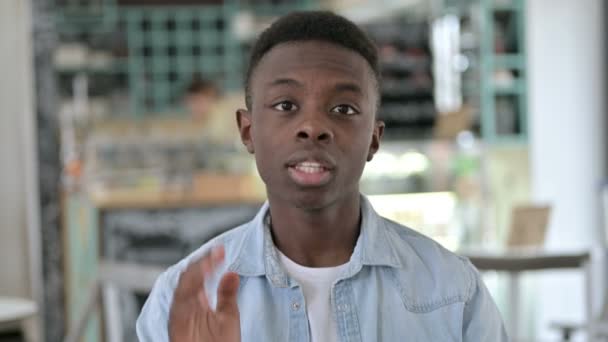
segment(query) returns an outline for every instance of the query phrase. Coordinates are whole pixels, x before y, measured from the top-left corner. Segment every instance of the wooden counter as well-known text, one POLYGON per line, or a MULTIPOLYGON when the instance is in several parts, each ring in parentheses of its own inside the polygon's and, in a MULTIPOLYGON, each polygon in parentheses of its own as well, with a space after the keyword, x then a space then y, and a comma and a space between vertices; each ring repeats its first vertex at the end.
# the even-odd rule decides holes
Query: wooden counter
POLYGON ((246 194, 233 194, 220 192, 216 193, 185 192, 181 191, 149 191, 119 190, 110 190, 112 191, 94 192, 90 192, 89 194, 92 201, 96 207, 103 210, 110 209, 150 209, 181 208, 236 204, 260 204, 264 202, 265 198, 254 193, 246 194))
POLYGON ((100 209, 154 209, 177 208, 189 208, 193 207, 240 204, 262 204, 266 198, 264 186, 257 177, 211 174, 205 174, 196 176, 191 187, 163 189, 145 188, 141 189, 133 188, 93 190, 89 190, 89 196, 94 205, 100 209))

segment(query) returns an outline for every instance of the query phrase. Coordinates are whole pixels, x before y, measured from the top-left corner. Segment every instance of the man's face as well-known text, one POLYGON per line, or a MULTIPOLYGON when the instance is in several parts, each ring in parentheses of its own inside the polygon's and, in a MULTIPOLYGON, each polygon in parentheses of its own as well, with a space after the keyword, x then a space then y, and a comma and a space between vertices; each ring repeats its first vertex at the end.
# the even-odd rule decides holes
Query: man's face
POLYGON ((330 43, 315 41, 280 43, 263 57, 255 69, 250 82, 252 101, 250 111, 238 110, 237 115, 241 137, 249 152, 254 153, 258 170, 266 186, 269 199, 283 201, 304 209, 320 209, 359 194, 358 185, 365 163, 370 160, 378 148, 384 125, 375 119, 377 95, 375 78, 365 58, 350 50, 330 43))

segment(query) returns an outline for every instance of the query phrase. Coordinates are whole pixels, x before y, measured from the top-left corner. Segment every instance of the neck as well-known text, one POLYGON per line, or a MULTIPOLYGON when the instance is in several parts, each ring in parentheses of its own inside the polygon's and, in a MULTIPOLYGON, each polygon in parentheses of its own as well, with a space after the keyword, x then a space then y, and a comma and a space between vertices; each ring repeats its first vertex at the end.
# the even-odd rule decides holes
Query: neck
POLYGON ((278 249, 289 258, 300 265, 311 267, 328 267, 340 265, 348 262, 354 249, 360 230, 360 197, 358 193, 345 200, 331 205, 325 208, 317 209, 300 208, 284 202, 269 197, 271 221, 271 230, 274 242, 278 249))

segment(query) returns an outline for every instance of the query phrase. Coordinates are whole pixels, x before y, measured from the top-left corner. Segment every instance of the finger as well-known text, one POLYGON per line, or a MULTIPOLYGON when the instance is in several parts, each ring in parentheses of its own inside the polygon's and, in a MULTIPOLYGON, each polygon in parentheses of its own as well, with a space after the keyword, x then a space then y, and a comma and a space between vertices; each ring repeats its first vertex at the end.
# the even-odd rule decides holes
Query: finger
POLYGON ((190 265, 181 273, 176 290, 174 296, 178 298, 189 296, 196 293, 200 287, 204 280, 203 269, 202 267, 203 259, 202 259, 190 265))
POLYGON ((206 276, 213 271, 224 261, 225 251, 223 246, 219 246, 212 249, 207 258, 203 262, 203 275, 206 276))
POLYGON ((224 261, 225 254, 225 250, 223 246, 221 245, 217 247, 212 249, 211 254, 211 260, 215 267, 216 266, 224 261))
POLYGON ((174 295, 179 298, 184 297, 197 296, 200 291, 204 291, 204 281, 206 276, 211 272, 223 261, 224 255, 224 250, 223 245, 215 248, 209 253, 187 266, 187 268, 182 272, 174 295))
POLYGON ((207 309, 210 307, 207 296, 204 290, 200 290, 197 295, 197 299, 201 308, 203 309, 207 309))
POLYGON ((227 272, 222 278, 218 287, 217 296, 217 312, 220 313, 238 314, 237 295, 240 281, 237 273, 231 272, 227 272))

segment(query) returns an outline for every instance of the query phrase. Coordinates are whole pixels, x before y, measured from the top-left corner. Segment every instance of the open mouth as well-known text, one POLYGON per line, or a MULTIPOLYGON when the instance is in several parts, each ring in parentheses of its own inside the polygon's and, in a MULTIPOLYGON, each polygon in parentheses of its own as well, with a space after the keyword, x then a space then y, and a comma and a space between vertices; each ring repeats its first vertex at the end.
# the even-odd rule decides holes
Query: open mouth
POLYGON ((332 168, 326 166, 319 162, 307 160, 288 165, 288 172, 293 181, 302 186, 321 186, 330 181, 332 168))

